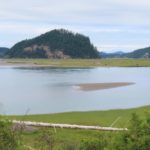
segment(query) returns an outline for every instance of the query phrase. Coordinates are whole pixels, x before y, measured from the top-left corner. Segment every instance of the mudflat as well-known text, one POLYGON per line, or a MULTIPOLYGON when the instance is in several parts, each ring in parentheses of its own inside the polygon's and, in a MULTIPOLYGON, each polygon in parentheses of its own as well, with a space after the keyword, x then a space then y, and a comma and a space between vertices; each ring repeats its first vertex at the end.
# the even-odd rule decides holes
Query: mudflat
POLYGON ((89 91, 100 90, 114 88, 125 86, 127 86, 135 84, 134 82, 114 82, 110 83, 90 83, 80 84, 76 85, 79 86, 80 90, 85 91, 89 91))

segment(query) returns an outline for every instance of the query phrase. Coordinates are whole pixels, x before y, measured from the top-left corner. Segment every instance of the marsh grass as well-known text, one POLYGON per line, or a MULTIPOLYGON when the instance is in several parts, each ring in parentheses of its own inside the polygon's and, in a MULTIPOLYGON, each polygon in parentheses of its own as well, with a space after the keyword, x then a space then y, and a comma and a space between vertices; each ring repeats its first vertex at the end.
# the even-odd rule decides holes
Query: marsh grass
POLYGON ((150 67, 150 59, 137 59, 119 58, 116 58, 112 59, 5 59, 5 62, 8 64, 22 64, 35 65, 39 65, 55 67, 150 67))

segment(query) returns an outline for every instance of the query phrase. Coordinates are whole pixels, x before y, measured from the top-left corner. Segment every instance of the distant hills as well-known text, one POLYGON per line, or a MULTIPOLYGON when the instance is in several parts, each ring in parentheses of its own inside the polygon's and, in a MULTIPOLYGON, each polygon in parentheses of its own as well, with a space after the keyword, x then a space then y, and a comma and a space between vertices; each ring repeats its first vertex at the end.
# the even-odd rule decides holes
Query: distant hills
POLYGON ((99 52, 98 52, 97 48, 93 45, 88 37, 84 35, 78 33, 74 33, 70 31, 63 29, 56 29, 51 31, 34 38, 21 41, 17 43, 11 48, 10 49, 3 47, 0 48, 0 57, 9 58, 150 58, 150 47, 139 49, 132 52, 126 53, 119 51, 113 53, 99 52))
POLYGON ((150 58, 150 47, 146 47, 148 48, 144 48, 136 50, 132 52, 128 53, 125 54, 125 57, 132 58, 150 58))
POLYGON ((32 39, 22 41, 16 44, 8 51, 7 56, 11 58, 100 58, 99 53, 97 50, 90 41, 89 37, 83 35, 78 33, 74 33, 67 30, 61 29, 57 30, 53 30, 32 39))
POLYGON ((150 58, 150 47, 146 47, 148 48, 144 48, 133 51, 134 52, 125 53, 121 51, 116 52, 112 53, 110 53, 100 52, 100 56, 103 58, 150 58))
POLYGON ((8 51, 9 49, 4 47, 0 47, 0 58, 4 57, 8 51))
POLYGON ((114 58, 119 57, 120 58, 124 56, 124 54, 127 54, 121 51, 118 51, 113 53, 100 52, 100 56, 103 58, 114 58))

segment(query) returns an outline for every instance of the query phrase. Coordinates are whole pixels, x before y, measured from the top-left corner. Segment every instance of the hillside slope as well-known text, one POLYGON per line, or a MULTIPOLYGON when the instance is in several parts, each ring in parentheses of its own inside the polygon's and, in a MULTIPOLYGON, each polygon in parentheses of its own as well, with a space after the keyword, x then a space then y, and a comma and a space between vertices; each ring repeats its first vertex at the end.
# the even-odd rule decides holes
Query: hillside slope
POLYGON ((103 58, 150 58, 150 47, 146 47, 148 48, 144 48, 136 50, 132 52, 126 53, 122 52, 118 52, 110 53, 100 52, 100 56, 103 58))
POLYGON ((8 48, 2 47, 0 47, 0 58, 4 57, 6 52, 8 51, 8 48))
POLYGON ((67 30, 61 29, 59 30, 53 30, 37 37, 32 39, 22 41, 16 44, 12 47, 8 53, 8 56, 11 58, 99 58, 99 54, 97 50, 91 43, 89 38, 83 35, 77 33, 73 33, 67 30))
POLYGON ((150 58, 150 47, 146 47, 148 48, 145 48, 133 51, 133 52, 125 54, 126 57, 131 58, 150 58))

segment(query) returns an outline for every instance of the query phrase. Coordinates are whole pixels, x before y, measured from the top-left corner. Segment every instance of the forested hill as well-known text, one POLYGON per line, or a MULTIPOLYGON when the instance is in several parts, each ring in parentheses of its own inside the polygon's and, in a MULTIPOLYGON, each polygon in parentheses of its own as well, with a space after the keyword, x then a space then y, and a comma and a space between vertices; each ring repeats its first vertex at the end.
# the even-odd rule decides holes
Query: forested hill
POLYGON ((5 56, 5 55, 8 50, 8 48, 2 47, 0 47, 0 58, 5 56))
POLYGON ((150 58, 150 47, 146 47, 148 48, 145 48, 133 51, 133 52, 125 54, 126 57, 133 58, 150 58))
POLYGON ((132 52, 126 53, 122 52, 118 52, 110 53, 100 52, 100 56, 103 58, 150 58, 150 47, 146 47, 148 48, 144 48, 136 50, 132 52))
POLYGON ((99 54, 97 50, 91 43, 89 37, 76 33, 71 32, 67 30, 61 29, 57 30, 53 30, 37 37, 32 39, 22 41, 14 45, 9 51, 7 55, 11 58, 99 58, 99 54))

